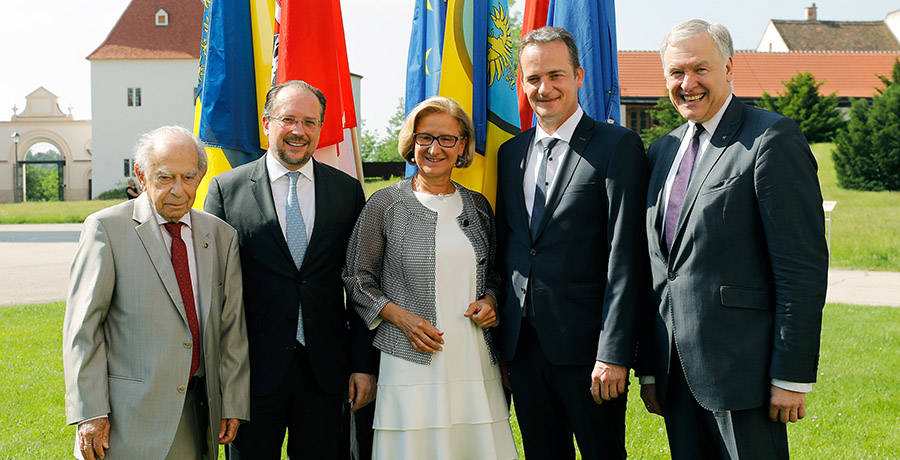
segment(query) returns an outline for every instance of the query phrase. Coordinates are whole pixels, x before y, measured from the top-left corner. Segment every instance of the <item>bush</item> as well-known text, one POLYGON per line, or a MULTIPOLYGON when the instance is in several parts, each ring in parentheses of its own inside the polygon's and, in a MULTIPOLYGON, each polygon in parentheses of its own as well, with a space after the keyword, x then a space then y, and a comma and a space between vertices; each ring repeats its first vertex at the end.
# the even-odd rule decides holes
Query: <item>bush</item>
POLYGON ((762 95, 763 99, 755 103, 757 107, 779 113, 795 121, 800 127, 809 143, 830 142, 834 139, 838 132, 845 124, 841 113, 837 108, 837 97, 836 92, 824 97, 819 94, 819 89, 824 82, 818 82, 810 72, 800 72, 787 82, 782 82, 786 89, 783 94, 779 93, 778 97, 773 97, 764 91, 762 95))
POLYGON ((103 192, 98 196, 97 200, 117 200, 119 199, 124 200, 128 198, 126 191, 127 186, 123 187, 109 190, 103 192))
POLYGON ((875 95, 871 104, 863 99, 852 101, 848 129, 837 136, 833 157, 839 185, 846 189, 877 191, 883 190, 900 191, 900 84, 891 84, 879 95, 875 95))

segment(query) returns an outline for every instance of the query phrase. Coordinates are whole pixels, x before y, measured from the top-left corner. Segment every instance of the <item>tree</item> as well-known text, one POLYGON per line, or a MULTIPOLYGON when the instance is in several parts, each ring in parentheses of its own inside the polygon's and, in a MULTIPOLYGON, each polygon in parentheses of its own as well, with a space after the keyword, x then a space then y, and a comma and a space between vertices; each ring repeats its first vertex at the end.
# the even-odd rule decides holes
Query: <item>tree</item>
POLYGON ((874 96, 871 105, 865 98, 853 101, 850 111, 850 119, 847 129, 838 134, 833 157, 838 183, 842 188, 873 191, 882 190, 900 191, 900 85, 896 79, 880 93, 874 96))
POLYGON ((886 88, 875 88, 879 95, 883 95, 885 90, 892 85, 900 83, 900 58, 897 58, 893 67, 892 72, 890 77, 875 74, 882 82, 886 88))
POLYGON ((824 82, 817 82, 811 72, 800 72, 784 84, 786 91, 775 97, 770 96, 767 92, 763 92, 761 101, 757 101, 756 106, 761 108, 779 113, 794 120, 800 127, 809 143, 830 142, 845 125, 842 114, 837 108, 837 97, 836 92, 824 97, 819 94, 819 89, 824 82))
POLYGON ((59 201, 59 177, 57 168, 51 165, 26 165, 26 199, 29 201, 59 201), (49 169, 44 166, 50 166, 53 169, 49 169))
POLYGON ((652 122, 652 127, 642 130, 641 135, 645 149, 653 142, 672 130, 683 124, 685 120, 680 114, 668 97, 662 97, 657 101, 651 114, 652 122))
POLYGON ((404 98, 400 97, 394 114, 388 121, 388 123, 384 130, 384 137, 379 138, 374 132, 364 128, 360 135, 360 147, 362 160, 368 162, 388 162, 403 161, 398 152, 398 139, 399 131, 405 119, 405 105, 404 98))

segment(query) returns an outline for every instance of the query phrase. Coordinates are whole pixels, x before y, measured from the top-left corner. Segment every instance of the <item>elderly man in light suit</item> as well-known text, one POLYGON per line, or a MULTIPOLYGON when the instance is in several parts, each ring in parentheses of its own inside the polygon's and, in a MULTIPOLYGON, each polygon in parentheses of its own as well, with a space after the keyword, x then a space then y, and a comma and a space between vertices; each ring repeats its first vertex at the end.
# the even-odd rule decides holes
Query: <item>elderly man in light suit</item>
POLYGON ((236 231, 218 218, 191 208, 197 187, 208 166, 204 149, 189 131, 179 127, 163 127, 142 136, 135 151, 135 170, 145 193, 136 199, 100 211, 87 218, 72 266, 63 333, 67 423, 78 424, 75 447, 75 457, 90 459, 217 459, 218 445, 233 440, 241 420, 249 420, 249 383, 248 352, 241 286, 241 269, 236 231))
POLYGON ((654 142, 647 153, 651 166, 646 221, 653 280, 652 307, 638 350, 637 373, 641 375, 642 397, 649 411, 664 415, 673 459, 788 459, 786 425, 805 416, 805 396, 816 379, 822 315, 827 283, 827 252, 816 162, 798 125, 782 115, 746 106, 732 95, 733 49, 730 34, 723 26, 694 20, 674 26, 664 38, 661 53, 670 100, 688 122, 654 142))

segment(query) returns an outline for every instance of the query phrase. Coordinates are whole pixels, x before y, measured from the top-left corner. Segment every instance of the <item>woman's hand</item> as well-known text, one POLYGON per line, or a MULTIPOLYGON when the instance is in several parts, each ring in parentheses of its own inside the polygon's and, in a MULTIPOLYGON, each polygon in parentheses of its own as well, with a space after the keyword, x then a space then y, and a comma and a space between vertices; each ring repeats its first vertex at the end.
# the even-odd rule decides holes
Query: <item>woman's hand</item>
POLYGON ((472 320, 481 328, 487 328, 493 326, 497 323, 496 310, 496 300, 490 295, 486 295, 485 297, 470 304, 464 315, 472 320))
POLYGON ((405 335, 411 344, 416 351, 433 353, 442 350, 441 346, 444 342, 442 335, 444 334, 428 321, 421 317, 404 309, 390 301, 382 310, 380 317, 390 322, 399 328, 405 335))

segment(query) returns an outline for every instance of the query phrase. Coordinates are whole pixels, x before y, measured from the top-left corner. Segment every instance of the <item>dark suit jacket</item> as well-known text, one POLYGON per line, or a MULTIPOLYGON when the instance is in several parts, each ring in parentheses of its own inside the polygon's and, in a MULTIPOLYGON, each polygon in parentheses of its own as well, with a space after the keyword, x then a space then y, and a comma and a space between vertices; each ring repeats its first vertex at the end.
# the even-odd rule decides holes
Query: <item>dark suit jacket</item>
POLYGON ((245 309, 250 348, 251 394, 258 396, 272 394, 289 372, 296 336, 298 306, 302 303, 304 330, 310 363, 323 390, 334 393, 347 390, 349 371, 374 373, 377 367, 377 351, 371 345, 371 334, 362 326, 359 317, 346 309, 340 275, 349 237, 365 199, 359 182, 339 170, 314 161, 316 213, 314 227, 301 269, 296 269, 277 218, 265 161, 264 157, 215 177, 210 182, 204 209, 231 224, 238 232, 243 273, 245 309))
POLYGON ((683 125, 655 142, 649 149, 651 176, 647 202, 646 224, 653 280, 653 301, 657 308, 649 316, 647 347, 641 341, 638 373, 655 376, 661 401, 665 399, 672 344, 676 345, 690 389, 702 407, 712 410, 741 410, 767 405, 771 378, 795 382, 815 382, 822 314, 827 283, 827 257, 821 194, 816 173, 817 165, 801 130, 793 121, 778 114, 749 107, 735 98, 730 104, 692 174, 670 254, 666 254, 663 226, 663 186, 688 124, 683 125))
POLYGON ((558 365, 589 365, 597 360, 631 367, 633 361, 637 315, 648 288, 646 242, 641 233, 648 171, 641 140, 633 131, 594 120, 585 115, 576 127, 569 150, 558 170, 538 232, 532 240, 523 191, 524 167, 533 144, 534 128, 504 143, 499 150, 497 220, 501 273, 505 279, 505 294, 500 314, 499 332, 502 356, 509 360, 515 356, 525 296, 530 279, 536 328, 543 351, 551 362, 558 365))

